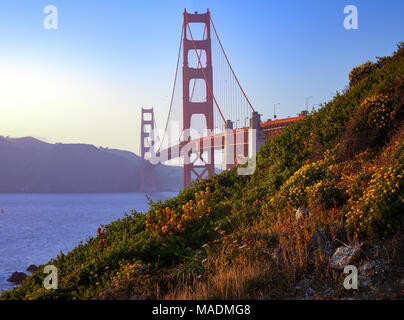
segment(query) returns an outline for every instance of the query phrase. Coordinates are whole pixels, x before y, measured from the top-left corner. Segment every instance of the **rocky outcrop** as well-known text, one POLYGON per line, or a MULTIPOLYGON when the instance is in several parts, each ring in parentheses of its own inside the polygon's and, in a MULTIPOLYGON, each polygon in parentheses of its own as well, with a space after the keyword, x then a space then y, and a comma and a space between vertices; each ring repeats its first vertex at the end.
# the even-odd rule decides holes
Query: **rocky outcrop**
POLYGON ((357 245, 355 246, 346 246, 337 248, 337 249, 331 258, 330 263, 330 264, 333 268, 340 269, 344 269, 345 266, 350 264, 350 262, 354 260, 359 254, 361 249, 361 245, 357 245))
POLYGON ((14 272, 7 281, 10 282, 18 284, 19 284, 28 276, 25 273, 21 272, 14 272))
POLYGON ((39 267, 33 264, 31 264, 26 270, 26 271, 33 272, 37 272, 39 269, 39 267))
POLYGON ((361 266, 360 265, 359 271, 361 275, 367 276, 372 275, 375 273, 375 269, 379 267, 377 262, 375 261, 369 261, 371 262, 367 262, 361 266))
POLYGON ((315 253, 319 253, 320 252, 324 255, 329 256, 333 253, 332 249, 332 245, 327 235, 323 230, 319 230, 314 233, 308 243, 307 247, 309 255, 310 258, 314 258, 315 253))

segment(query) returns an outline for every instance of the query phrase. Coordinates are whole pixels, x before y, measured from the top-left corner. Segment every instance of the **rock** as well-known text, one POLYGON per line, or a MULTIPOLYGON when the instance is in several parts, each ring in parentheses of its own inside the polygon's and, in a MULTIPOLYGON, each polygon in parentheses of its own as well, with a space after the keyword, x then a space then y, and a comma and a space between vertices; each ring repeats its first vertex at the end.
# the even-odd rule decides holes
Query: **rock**
POLYGON ((370 275, 374 273, 374 269, 376 268, 377 264, 375 261, 371 261, 366 263, 359 268, 360 274, 366 276, 370 275))
POLYGON ((309 287, 306 291, 304 298, 306 300, 311 300, 314 294, 314 290, 313 289, 309 287))
POLYGON ((310 286, 311 282, 309 279, 304 279, 300 281, 299 282, 296 287, 296 290, 299 291, 307 291, 310 286))
POLYGON ((31 264, 26 270, 26 271, 33 272, 37 272, 39 269, 39 267, 33 264, 31 264))
POLYGON ((341 247, 338 248, 332 256, 330 261, 330 265, 334 268, 339 269, 344 269, 345 266, 349 264, 352 260, 356 258, 360 252, 362 246, 358 245, 357 246, 341 247))
POLYGON ((7 281, 10 282, 17 283, 15 284, 19 284, 28 276, 25 273, 21 272, 14 272, 7 281))
POLYGON ((363 288, 367 288, 371 286, 372 284, 372 280, 367 276, 359 275, 358 278, 358 286, 363 288))
POLYGON ((308 209, 306 208, 299 207, 296 211, 295 215, 295 219, 298 220, 308 213, 308 209))
POLYGON ((322 292, 322 296, 324 297, 328 297, 332 296, 332 290, 328 288, 326 289, 322 292))
POLYGON ((320 248, 323 255, 330 256, 332 253, 332 246, 326 234, 323 230, 319 230, 314 233, 308 243, 307 247, 309 255, 312 259, 314 257, 314 253, 320 248))

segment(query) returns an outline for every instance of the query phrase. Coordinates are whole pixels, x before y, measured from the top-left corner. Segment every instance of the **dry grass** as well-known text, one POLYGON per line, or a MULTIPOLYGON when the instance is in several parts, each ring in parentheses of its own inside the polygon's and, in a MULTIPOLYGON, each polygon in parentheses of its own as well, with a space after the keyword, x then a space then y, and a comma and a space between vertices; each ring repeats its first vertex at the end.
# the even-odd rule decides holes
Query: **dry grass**
POLYGON ((183 279, 174 289, 170 291, 162 298, 170 300, 189 300, 224 299, 255 299, 263 297, 263 293, 255 285, 262 281, 270 270, 270 263, 258 263, 258 261, 251 261, 247 256, 240 256, 230 265, 219 265, 216 269, 212 270, 206 278, 183 279))
POLYGON ((279 214, 275 222, 267 225, 264 217, 259 218, 243 229, 236 230, 229 241, 228 237, 219 244, 220 250, 215 250, 209 258, 204 275, 199 276, 193 275, 184 276, 177 279, 176 284, 158 298, 162 299, 196 300, 215 299, 264 299, 279 298, 296 295, 296 283, 309 273, 316 277, 319 284, 329 288, 336 285, 337 280, 329 265, 329 256, 323 251, 324 247, 321 241, 327 241, 330 245, 340 236, 343 229, 342 220, 342 214, 337 210, 324 210, 317 208, 308 215, 296 220, 285 214, 279 214), (234 238, 244 239, 245 249, 240 250, 240 242, 235 246, 230 246, 234 238), (324 230, 323 235, 327 235, 327 239, 313 238, 313 234, 320 229, 324 230), (275 244, 267 239, 277 239, 275 244), (230 262, 228 256, 232 257, 230 262))

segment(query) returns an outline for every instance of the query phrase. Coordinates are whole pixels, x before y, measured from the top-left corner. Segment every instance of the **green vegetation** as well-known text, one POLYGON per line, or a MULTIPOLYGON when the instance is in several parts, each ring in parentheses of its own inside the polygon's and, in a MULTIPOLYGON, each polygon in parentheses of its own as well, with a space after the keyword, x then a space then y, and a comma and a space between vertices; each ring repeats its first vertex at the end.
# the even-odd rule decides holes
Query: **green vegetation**
POLYGON ((257 156, 257 171, 250 177, 238 176, 235 169, 196 183, 183 191, 176 197, 164 202, 151 203, 146 215, 133 211, 124 218, 102 227, 98 232, 98 236, 80 244, 66 255, 62 253, 48 263, 57 266, 59 273, 59 290, 47 291, 42 286, 44 275, 41 271, 26 278, 20 287, 2 293, 1 299, 26 299, 155 298, 165 299, 176 298, 272 298, 293 296, 294 285, 308 273, 316 275, 320 282, 334 289, 334 297, 342 294, 337 290, 340 274, 330 268, 326 250, 312 241, 313 235, 321 230, 334 244, 337 240, 347 243, 365 239, 370 241, 399 233, 404 224, 404 129, 403 124, 404 92, 404 45, 400 44, 395 55, 355 68, 350 75, 350 88, 336 95, 332 100, 302 120, 288 127, 278 136, 267 141, 257 156), (294 218, 297 208, 304 208, 306 213, 299 219, 294 218))

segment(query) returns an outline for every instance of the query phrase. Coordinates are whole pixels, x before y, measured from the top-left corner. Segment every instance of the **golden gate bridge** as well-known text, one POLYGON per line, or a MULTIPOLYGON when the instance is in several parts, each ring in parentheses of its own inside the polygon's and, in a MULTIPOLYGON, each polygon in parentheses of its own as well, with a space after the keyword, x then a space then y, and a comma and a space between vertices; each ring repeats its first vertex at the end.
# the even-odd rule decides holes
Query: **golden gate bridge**
POLYGON ((205 13, 188 13, 185 9, 178 53, 177 62, 167 121, 162 135, 157 133, 153 109, 142 108, 140 145, 141 157, 145 160, 141 172, 141 189, 155 189, 155 180, 154 165, 178 158, 183 159, 184 177, 184 187, 189 186, 193 181, 215 174, 215 151, 223 151, 224 170, 235 167, 254 157, 268 136, 272 137, 278 134, 286 126, 302 118, 305 114, 303 112, 297 117, 262 122, 259 114, 252 105, 238 79, 225 51, 209 11, 205 13), (178 70, 182 63, 182 73, 178 70), (178 85, 182 81, 182 88, 178 85))

